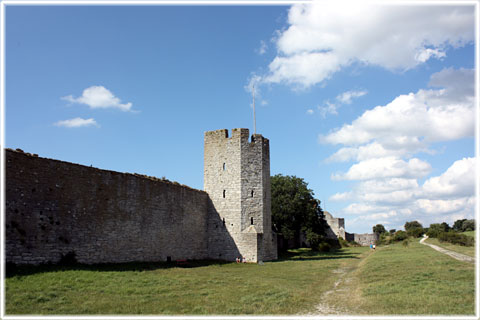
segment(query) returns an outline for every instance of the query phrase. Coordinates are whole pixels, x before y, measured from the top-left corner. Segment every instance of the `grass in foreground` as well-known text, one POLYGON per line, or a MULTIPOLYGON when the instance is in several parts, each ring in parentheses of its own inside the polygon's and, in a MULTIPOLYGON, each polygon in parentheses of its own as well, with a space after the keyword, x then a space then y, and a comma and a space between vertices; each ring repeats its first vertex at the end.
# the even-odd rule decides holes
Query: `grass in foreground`
POLYGON ((253 314, 295 314, 313 309, 322 293, 330 289, 338 276, 333 272, 342 264, 357 264, 360 256, 369 248, 347 248, 335 253, 315 253, 306 248, 292 251, 280 261, 267 262, 263 265, 230 263, 220 264, 192 263, 190 268, 167 267, 163 264, 132 264, 108 266, 46 267, 17 269, 15 273, 9 272, 6 279, 6 315, 19 314, 162 314, 166 315, 183 314, 228 314, 232 315, 253 314))
MULTIPOLYGON (((414 314, 419 315, 473 315, 475 306, 475 277, 473 264, 459 261, 436 251, 415 241, 410 243, 408 247, 397 244, 381 247, 363 261, 355 272, 353 277, 352 292, 359 291, 362 297, 352 300, 344 299, 340 302, 359 314, 398 315, 414 314)), ((333 295, 332 300, 337 299, 333 295)))
POLYGON ((438 239, 434 238, 429 238, 424 242, 431 244, 436 245, 445 249, 473 257, 475 257, 475 246, 467 247, 454 244, 447 242, 440 242, 438 239))

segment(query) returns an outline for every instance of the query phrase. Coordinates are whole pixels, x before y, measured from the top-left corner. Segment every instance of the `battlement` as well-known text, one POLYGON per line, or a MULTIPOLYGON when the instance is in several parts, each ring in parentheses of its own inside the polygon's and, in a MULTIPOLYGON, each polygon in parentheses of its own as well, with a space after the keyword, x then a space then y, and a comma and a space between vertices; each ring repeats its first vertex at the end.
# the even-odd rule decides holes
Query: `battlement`
POLYGON ((265 138, 260 134, 254 134, 250 137, 249 133, 249 129, 245 128, 235 128, 231 130, 231 136, 229 136, 229 131, 226 129, 222 129, 211 131, 206 131, 204 134, 205 142, 210 141, 218 141, 230 139, 231 140, 239 139, 242 140, 246 139, 246 140, 250 139, 250 143, 267 143, 270 141, 266 138, 265 138))

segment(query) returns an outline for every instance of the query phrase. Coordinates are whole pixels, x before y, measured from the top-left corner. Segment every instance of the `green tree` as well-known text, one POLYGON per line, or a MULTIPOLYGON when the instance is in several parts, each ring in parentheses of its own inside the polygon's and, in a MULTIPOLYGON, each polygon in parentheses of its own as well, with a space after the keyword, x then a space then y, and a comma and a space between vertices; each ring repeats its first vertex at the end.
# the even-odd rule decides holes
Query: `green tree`
POLYGON ((407 232, 408 235, 414 237, 414 238, 418 238, 422 236, 425 233, 424 228, 416 227, 414 228, 410 228, 407 232))
POLYGON ((396 229, 391 229, 390 228, 389 233, 393 235, 396 231, 396 229))
POLYGON ((419 222, 415 220, 416 221, 406 222, 404 226, 406 232, 407 232, 411 229, 418 228, 423 228, 423 226, 419 222))
POLYGON ((440 224, 438 223, 434 223, 436 224, 431 224, 429 228, 428 227, 427 235, 430 237, 437 238, 440 233, 447 232, 449 227, 448 224, 444 223, 440 224))
POLYGON ((279 174, 271 177, 272 209, 272 225, 273 229, 287 240, 293 240, 296 247, 301 247, 300 236, 303 233, 313 248, 318 247, 325 239, 327 225, 320 204, 319 200, 314 198, 313 191, 308 188, 308 184, 301 178, 293 176, 284 176, 279 174))
POLYGON ((394 241, 400 241, 404 240, 408 238, 408 234, 404 231, 400 230, 396 232, 393 238, 394 241))
POLYGON ((381 224, 378 224, 373 227, 373 232, 379 235, 385 233, 386 233, 386 231, 385 227, 381 224))
POLYGON ((458 219, 460 220, 456 220, 453 225, 453 229, 458 232, 462 232, 463 230, 462 231, 462 226, 465 221, 467 221, 467 219, 458 219))
POLYGON ((467 220, 463 221, 461 231, 471 231, 475 230, 475 220, 473 219, 469 220, 467 220))
POLYGON ((449 225, 447 224, 449 223, 443 222, 442 221, 441 225, 445 233, 446 232, 447 232, 451 229, 449 225))

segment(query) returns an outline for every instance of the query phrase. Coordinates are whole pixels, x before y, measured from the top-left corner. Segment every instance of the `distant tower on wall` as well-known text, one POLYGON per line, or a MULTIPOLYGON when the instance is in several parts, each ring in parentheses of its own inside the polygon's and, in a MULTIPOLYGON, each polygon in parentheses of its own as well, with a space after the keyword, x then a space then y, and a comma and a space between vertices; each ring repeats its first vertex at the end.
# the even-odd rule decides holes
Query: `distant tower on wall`
POLYGON ((214 259, 233 260, 241 256, 252 262, 271 260, 277 259, 277 239, 271 228, 271 199, 269 149, 269 140, 259 134, 255 134, 250 138, 248 129, 233 129, 231 138, 226 129, 205 132, 204 141, 204 189, 210 196, 208 230, 208 257, 214 259))

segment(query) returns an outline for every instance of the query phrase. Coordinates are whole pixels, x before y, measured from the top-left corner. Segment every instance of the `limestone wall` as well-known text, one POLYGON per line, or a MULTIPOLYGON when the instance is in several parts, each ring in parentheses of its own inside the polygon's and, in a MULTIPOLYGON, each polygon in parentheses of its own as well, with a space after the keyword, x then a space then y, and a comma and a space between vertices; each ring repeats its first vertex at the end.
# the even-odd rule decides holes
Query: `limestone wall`
POLYGON ((358 243, 363 246, 368 246, 371 244, 376 244, 374 243, 378 240, 378 236, 375 234, 374 233, 370 234, 356 234, 355 232, 354 237, 354 241, 358 243))
POLYGON ((74 253, 77 260, 82 263, 120 262, 135 261, 165 261, 169 256, 172 260, 179 259, 200 259, 207 258, 207 217, 208 197, 207 193, 169 182, 136 175, 103 170, 56 160, 42 158, 11 150, 6 150, 6 204, 5 208, 6 236, 6 261, 21 264, 35 264, 49 262, 56 262, 69 253, 74 253))
POLYGON ((327 236, 330 238, 337 239, 335 238, 341 237, 346 240, 345 229, 345 225, 344 218, 336 218, 331 215, 328 211, 324 211, 325 219, 329 227, 330 227, 327 231, 327 236))

